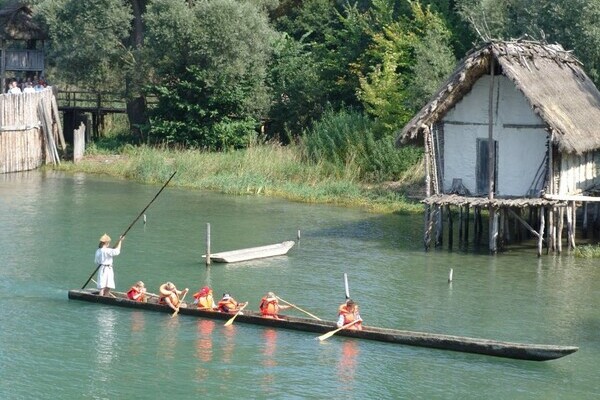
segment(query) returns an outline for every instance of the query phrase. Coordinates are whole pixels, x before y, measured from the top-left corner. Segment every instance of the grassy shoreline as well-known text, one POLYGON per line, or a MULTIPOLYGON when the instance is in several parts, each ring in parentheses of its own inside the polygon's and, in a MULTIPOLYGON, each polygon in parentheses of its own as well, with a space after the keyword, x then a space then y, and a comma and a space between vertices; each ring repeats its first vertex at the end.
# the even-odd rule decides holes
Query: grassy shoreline
POLYGON ((406 173, 399 181, 381 184, 370 184, 357 181, 357 170, 350 164, 342 171, 336 171, 325 163, 309 164, 303 161, 298 148, 273 144, 264 144, 241 150, 222 153, 215 153, 185 150, 158 149, 145 146, 136 147, 128 145, 115 152, 100 151, 91 148, 79 163, 65 162, 53 169, 68 172, 80 172, 113 176, 150 184, 164 183, 175 169, 178 173, 169 184, 179 187, 212 191, 233 195, 260 195, 307 203, 330 204, 363 209, 375 213, 422 213, 422 207, 417 200, 408 199, 407 193, 415 192, 422 185, 423 173, 421 166, 416 166, 414 170, 406 173))

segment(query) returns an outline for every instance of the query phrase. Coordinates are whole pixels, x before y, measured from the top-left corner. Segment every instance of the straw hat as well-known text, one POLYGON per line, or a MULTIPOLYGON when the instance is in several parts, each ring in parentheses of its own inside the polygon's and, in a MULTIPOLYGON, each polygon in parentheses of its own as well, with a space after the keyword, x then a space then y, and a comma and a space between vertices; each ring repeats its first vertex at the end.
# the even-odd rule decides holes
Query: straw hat
POLYGON ((167 283, 162 284, 159 289, 160 293, 164 296, 168 296, 175 290, 175 286, 174 284, 170 282, 165 282, 167 283))
POLYGON ((105 233, 106 234, 102 235, 100 239, 98 240, 102 243, 107 243, 111 242, 111 240, 110 236, 105 233))

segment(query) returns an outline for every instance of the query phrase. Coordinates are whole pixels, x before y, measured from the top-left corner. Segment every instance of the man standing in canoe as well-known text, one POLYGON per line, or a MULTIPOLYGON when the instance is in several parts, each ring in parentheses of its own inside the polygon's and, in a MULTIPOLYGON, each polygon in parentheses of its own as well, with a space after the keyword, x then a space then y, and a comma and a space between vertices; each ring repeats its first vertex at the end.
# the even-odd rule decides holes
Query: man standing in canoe
POLYGON ((345 303, 339 306, 337 326, 340 327, 353 323, 352 325, 347 328, 348 329, 362 330, 362 319, 359 313, 359 309, 357 304, 352 300, 348 299, 345 303))
POLYGON ((262 298, 259 306, 262 316, 268 318, 279 319, 278 314, 280 310, 290 308, 290 306, 286 305, 279 305, 279 301, 273 292, 268 292, 266 296, 262 298))
POLYGON ((97 287, 100 291, 99 296, 107 296, 110 294, 110 290, 115 288, 113 265, 113 257, 120 254, 121 245, 124 238, 120 237, 115 247, 111 249, 109 246, 112 239, 106 233, 99 239, 99 247, 96 251, 95 256, 95 263, 99 265, 98 270, 97 283, 97 287))

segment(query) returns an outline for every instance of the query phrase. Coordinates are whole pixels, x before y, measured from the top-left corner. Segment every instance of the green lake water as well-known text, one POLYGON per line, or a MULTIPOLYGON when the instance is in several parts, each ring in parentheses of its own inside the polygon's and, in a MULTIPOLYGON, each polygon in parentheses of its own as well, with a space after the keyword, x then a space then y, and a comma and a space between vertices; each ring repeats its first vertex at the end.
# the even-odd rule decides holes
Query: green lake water
POLYGON ((140 219, 127 235, 121 254, 115 260, 117 289, 124 290, 140 278, 152 292, 167 280, 194 291, 209 283, 217 296, 227 291, 256 311, 260 298, 269 290, 322 318, 335 320, 337 307, 345 299, 343 273, 348 274, 351 297, 358 301, 366 325, 511 341, 580 346, 579 352, 551 362, 524 361, 336 337, 320 343, 314 334, 233 323, 229 330, 223 322, 120 308, 69 300, 67 290, 80 287, 94 270, 93 256, 100 236, 105 232, 117 239, 160 188, 91 175, 36 172, 0 175, 0 399, 81 399, 164 398, 351 399, 599 399, 598 361, 600 357, 600 261, 575 258, 569 255, 535 257, 535 248, 520 248, 495 256, 439 250, 426 253, 422 250, 422 216, 381 215, 331 206, 301 204, 259 197, 236 197, 167 187, 148 210, 146 224, 140 219), (295 240, 300 229, 301 239, 287 256, 228 265, 214 264, 207 269, 203 262, 207 222, 211 224, 212 252, 295 240), (453 282, 448 284, 449 269, 453 270, 453 282))

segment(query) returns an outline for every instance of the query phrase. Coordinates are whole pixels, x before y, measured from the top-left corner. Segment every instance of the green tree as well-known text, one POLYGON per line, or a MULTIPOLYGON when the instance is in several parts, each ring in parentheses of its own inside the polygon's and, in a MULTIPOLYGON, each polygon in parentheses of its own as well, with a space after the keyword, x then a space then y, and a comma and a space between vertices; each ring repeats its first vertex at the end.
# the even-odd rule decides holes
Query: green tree
POLYGON ((191 3, 169 0, 154 0, 148 7, 146 15, 147 27, 147 57, 153 60, 157 78, 151 91, 159 97, 159 106, 151 110, 152 121, 150 131, 154 140, 165 140, 214 149, 243 146, 252 135, 270 106, 270 94, 266 86, 267 68, 276 34, 269 24, 265 12, 249 2, 240 2, 233 0, 200 1, 191 3))
POLYGON ((468 22, 471 29, 479 35, 481 40, 500 39, 515 39, 527 35, 531 38, 552 43, 559 43, 568 50, 573 50, 576 56, 582 61, 587 72, 596 85, 600 85, 600 31, 597 24, 600 19, 600 2, 593 0, 539 0, 535 1, 521 0, 457 0, 457 8, 464 21, 468 22))

